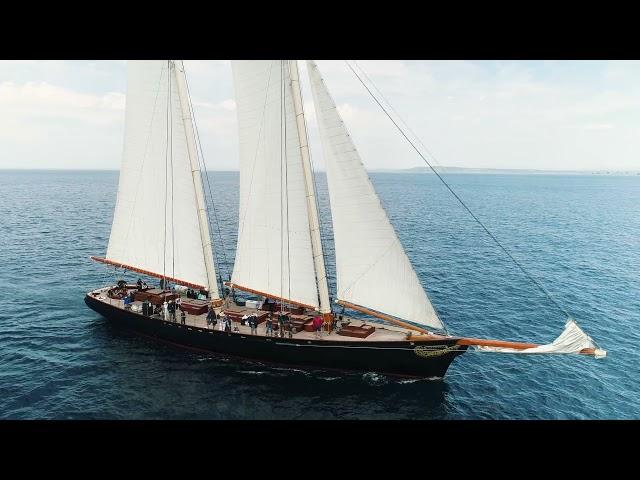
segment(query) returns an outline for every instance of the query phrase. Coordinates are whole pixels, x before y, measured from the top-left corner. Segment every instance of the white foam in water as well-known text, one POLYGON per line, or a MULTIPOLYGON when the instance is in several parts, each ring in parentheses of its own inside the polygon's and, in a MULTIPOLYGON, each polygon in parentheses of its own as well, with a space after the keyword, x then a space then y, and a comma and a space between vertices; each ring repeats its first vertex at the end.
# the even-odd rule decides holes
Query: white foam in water
POLYGON ((375 386, 379 386, 384 385, 389 383, 388 379, 385 375, 379 374, 375 372, 368 372, 362 375, 363 380, 370 385, 375 386))
POLYGON ((438 381, 442 380, 442 377, 432 376, 434 377, 419 378, 403 379, 398 381, 397 383, 400 384, 411 384, 416 382, 425 381, 438 381))

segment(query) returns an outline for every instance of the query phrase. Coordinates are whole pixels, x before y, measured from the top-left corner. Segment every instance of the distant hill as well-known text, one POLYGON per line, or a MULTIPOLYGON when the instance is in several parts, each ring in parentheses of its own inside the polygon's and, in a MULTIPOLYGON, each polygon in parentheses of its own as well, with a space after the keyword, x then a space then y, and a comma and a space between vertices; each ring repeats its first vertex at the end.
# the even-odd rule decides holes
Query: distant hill
MULTIPOLYGON (((640 175, 640 170, 631 170, 627 171, 613 170, 546 170, 524 169, 504 169, 482 168, 473 168, 438 166, 434 167, 438 173, 484 174, 503 174, 524 175, 640 175)), ((407 169, 374 169, 370 171, 377 172, 408 173, 421 173, 434 174, 429 167, 415 167, 407 169)))

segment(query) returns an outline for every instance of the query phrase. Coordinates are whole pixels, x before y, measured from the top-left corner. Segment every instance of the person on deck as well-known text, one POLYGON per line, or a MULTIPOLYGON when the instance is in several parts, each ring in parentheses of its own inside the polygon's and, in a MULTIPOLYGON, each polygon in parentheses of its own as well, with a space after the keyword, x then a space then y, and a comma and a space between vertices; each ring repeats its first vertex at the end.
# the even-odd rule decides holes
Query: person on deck
POLYGON ((314 331, 316 332, 316 337, 320 337, 321 336, 321 332, 323 321, 321 316, 319 315, 318 315, 314 317, 313 322, 314 331))
POLYGON ((145 299, 142 304, 142 309, 143 315, 148 316, 153 312, 150 312, 150 305, 151 305, 147 298, 145 299))
POLYGON ((230 317, 226 317, 225 319, 224 326, 224 331, 227 332, 231 332, 231 321, 230 317))
POLYGON ((285 315, 284 321, 284 325, 283 329, 287 332, 288 338, 292 338, 292 334, 291 321, 290 317, 287 315, 285 315))
POLYGON ((258 321, 256 314, 255 313, 250 316, 249 320, 249 324, 251 328, 251 334, 253 335, 257 335, 257 331, 258 321))
POLYGON ((210 308, 206 318, 207 318, 207 323, 209 327, 210 325, 212 329, 216 329, 215 328, 217 321, 215 312, 213 308, 210 308))
POLYGON ((142 290, 143 286, 142 281, 139 277, 136 283, 137 287, 138 290, 142 290))
POLYGON ((184 310, 182 310, 181 313, 181 324, 184 325, 186 324, 186 315, 184 310))
POLYGON ((288 317, 285 313, 284 311, 280 311, 278 318, 279 337, 284 338, 285 334, 285 327, 288 322, 288 317))
POLYGON ((273 322, 272 313, 269 313, 266 323, 266 336, 273 336, 273 322))
POLYGON ((278 314, 277 319, 278 332, 277 336, 281 337, 281 339, 284 335, 284 328, 283 330, 284 324, 283 317, 283 313, 281 310, 278 314))
POLYGON ((176 305, 174 301, 170 301, 168 304, 168 307, 169 317, 171 321, 176 322, 176 305))

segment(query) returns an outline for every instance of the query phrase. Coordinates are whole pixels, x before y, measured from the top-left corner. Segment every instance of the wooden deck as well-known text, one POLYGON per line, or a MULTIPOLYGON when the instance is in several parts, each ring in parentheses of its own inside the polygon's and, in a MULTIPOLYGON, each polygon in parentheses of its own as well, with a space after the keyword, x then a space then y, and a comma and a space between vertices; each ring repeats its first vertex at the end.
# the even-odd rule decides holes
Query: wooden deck
MULTIPOLYGON (((342 341, 360 341, 364 342, 375 341, 406 341, 409 330, 394 326, 382 324, 374 318, 364 320, 343 315, 343 321, 348 321, 350 326, 370 325, 376 327, 375 331, 366 338, 362 338, 340 335, 334 331, 330 332, 322 331, 319 335, 315 332, 300 331, 292 334, 292 338, 300 339, 342 341)), ((211 329, 206 320, 206 314, 198 315, 186 314, 185 324, 196 327, 211 329)), ((111 305, 124 309, 124 301, 109 298, 106 293, 109 288, 96 289, 90 293, 97 294, 96 298, 111 305)), ((260 313, 262 310, 238 306, 229 301, 223 306, 216 309, 217 314, 224 310, 232 309, 243 314, 260 313)), ((243 325, 238 321, 232 321, 232 331, 244 335, 251 335, 251 328, 247 325, 243 325)), ((257 336, 266 336, 266 321, 257 326, 257 336)), ((224 330, 224 322, 218 319, 216 330, 224 330)), ((142 310, 142 302, 137 301, 130 304, 142 310)), ((177 311, 176 316, 177 322, 181 322, 181 312, 177 311)), ((274 329, 274 337, 280 337, 280 331, 274 329)), ((288 338, 289 332, 284 332, 284 336, 288 338)), ((162 318, 158 315, 153 315, 152 318, 162 318)), ((274 313, 274 324, 278 322, 274 313)))

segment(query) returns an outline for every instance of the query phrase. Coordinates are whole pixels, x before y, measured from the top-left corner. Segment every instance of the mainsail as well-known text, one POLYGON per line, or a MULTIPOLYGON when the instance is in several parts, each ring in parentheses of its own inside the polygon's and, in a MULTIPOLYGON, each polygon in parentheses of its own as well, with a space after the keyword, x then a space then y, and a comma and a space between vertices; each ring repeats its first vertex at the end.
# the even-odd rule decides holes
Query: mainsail
POLYGON ((179 283, 209 290, 211 298, 219 298, 199 168, 191 119, 191 110, 186 89, 182 61, 134 61, 128 63, 126 118, 123 159, 120 174, 117 200, 106 258, 97 260, 172 280, 179 283))
POLYGON ((308 67, 316 113, 323 149, 329 190, 335 245, 337 284, 337 299, 344 304, 363 307, 404 320, 439 329, 443 326, 425 292, 383 208, 363 165, 359 155, 315 63, 309 60, 308 67))
POLYGON ((277 60, 259 61, 233 61, 232 65, 239 129, 240 151, 240 199, 237 250, 231 282, 233 287, 319 309, 320 304, 317 287, 307 201, 307 194, 300 139, 294 106, 289 62, 277 60))

